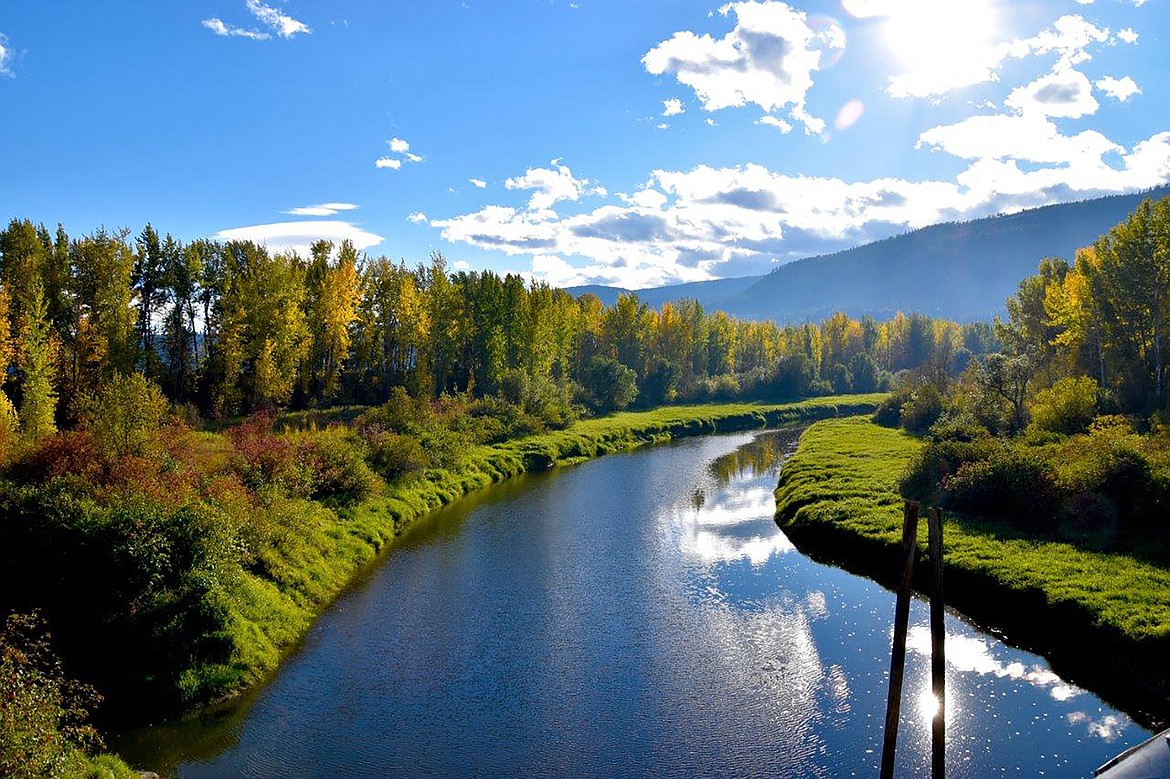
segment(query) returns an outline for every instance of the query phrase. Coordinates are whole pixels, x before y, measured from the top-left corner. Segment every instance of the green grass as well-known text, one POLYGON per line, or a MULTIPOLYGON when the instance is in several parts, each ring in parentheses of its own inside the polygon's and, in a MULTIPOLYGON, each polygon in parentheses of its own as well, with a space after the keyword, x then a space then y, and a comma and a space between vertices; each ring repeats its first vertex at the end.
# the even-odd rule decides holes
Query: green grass
MULTIPOLYGON (((1129 555, 1089 550, 969 518, 947 517, 944 525, 947 601, 984 622, 1006 628, 1023 642, 1049 652, 1054 662, 1066 661, 1072 668, 1083 667, 1082 654, 1127 676, 1116 683, 1159 688, 1152 696, 1164 711, 1169 687, 1165 658, 1170 656, 1170 571, 1129 555)), ((811 554, 891 584, 900 573, 897 550, 901 535, 903 501, 898 492, 898 480, 921 443, 900 431, 881 427, 862 417, 821 421, 807 429, 795 454, 784 465, 776 492, 777 521, 797 545, 811 554)), ((919 523, 920 561, 926 549, 925 523, 919 523)))
POLYGON ((683 436, 770 426, 872 411, 885 395, 872 394, 823 398, 779 404, 747 403, 666 407, 651 411, 625 413, 579 422, 570 428, 495 445, 472 447, 457 470, 432 469, 410 480, 390 484, 385 491, 355 506, 334 510, 306 500, 288 500, 282 515, 287 517, 285 530, 259 556, 249 570, 231 573, 214 595, 224 633, 219 637, 231 647, 226 662, 196 664, 182 672, 180 699, 188 704, 229 696, 265 677, 277 667, 284 653, 306 633, 318 613, 335 598, 352 579, 415 520, 469 492, 525 472, 579 462, 586 459, 683 436))

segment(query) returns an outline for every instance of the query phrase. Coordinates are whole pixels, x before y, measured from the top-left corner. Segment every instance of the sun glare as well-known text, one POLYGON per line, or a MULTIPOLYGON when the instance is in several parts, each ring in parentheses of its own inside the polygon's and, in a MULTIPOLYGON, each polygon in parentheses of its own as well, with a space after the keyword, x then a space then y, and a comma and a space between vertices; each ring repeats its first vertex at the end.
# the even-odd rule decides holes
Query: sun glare
POLYGON ((966 68, 972 64, 984 62, 992 46, 992 37, 995 31, 995 14, 987 3, 969 0, 950 2, 937 2, 929 0, 908 0, 890 4, 884 32, 889 46, 906 67, 915 71, 930 69, 966 68))
POLYGON ((858 18, 882 17, 882 34, 896 64, 894 69, 900 79, 927 84, 963 85, 983 80, 982 75, 994 62, 998 18, 992 2, 983 0, 844 0, 844 8, 858 18))

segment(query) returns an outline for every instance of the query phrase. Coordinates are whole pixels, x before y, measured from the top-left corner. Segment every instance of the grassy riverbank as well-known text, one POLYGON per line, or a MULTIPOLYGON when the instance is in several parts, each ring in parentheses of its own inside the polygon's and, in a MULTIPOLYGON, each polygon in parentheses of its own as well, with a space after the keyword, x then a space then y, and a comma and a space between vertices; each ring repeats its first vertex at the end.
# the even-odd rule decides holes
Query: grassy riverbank
MULTIPOLYGON (((950 515, 945 526, 947 602, 990 626, 1005 630, 1013 641, 1044 652, 1060 673, 1086 682, 1150 722, 1164 722, 1170 713, 1170 595, 1170 571, 1134 556, 1093 550, 997 524, 950 515)), ((804 433, 798 450, 784 466, 776 493, 778 523, 803 551, 892 585, 897 575, 903 501, 897 484, 920 443, 902 432, 877 426, 866 417, 820 421, 804 433)), ((920 527, 920 550, 925 550, 925 527, 920 527)))
POLYGON ((751 403, 670 407, 644 412, 630 412, 580 422, 567 429, 490 446, 474 446, 457 470, 429 469, 419 477, 387 485, 386 489, 351 507, 331 508, 318 504, 297 507, 297 527, 290 527, 260 554, 257 564, 233 577, 221 596, 223 639, 230 647, 223 660, 194 665, 181 675, 181 700, 195 702, 228 696, 263 678, 279 664, 282 653, 306 632, 318 612, 336 597, 356 573, 417 518, 473 490, 516 475, 684 436, 773 426, 873 410, 882 394, 820 398, 784 404, 751 403))

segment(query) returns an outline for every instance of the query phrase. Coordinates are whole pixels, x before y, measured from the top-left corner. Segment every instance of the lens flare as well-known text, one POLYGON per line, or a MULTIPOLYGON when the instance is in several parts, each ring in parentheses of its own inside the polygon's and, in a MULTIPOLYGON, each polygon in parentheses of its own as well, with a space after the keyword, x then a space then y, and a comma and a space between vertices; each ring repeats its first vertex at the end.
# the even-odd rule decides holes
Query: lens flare
POLYGON ((837 115, 835 121, 835 126, 837 130, 844 130, 850 127, 860 119, 864 112, 864 105, 860 99, 851 99, 842 106, 837 115))

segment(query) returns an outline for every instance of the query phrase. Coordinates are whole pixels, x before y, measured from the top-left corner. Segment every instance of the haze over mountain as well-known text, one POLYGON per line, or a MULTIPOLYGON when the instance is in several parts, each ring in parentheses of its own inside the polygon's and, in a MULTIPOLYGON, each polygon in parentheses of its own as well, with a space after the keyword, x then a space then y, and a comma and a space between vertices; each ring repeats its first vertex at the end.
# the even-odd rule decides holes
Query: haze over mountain
MULTIPOLYGON (((721 310, 737 317, 786 323, 819 320, 841 310, 852 316, 888 317, 898 311, 917 312, 962 322, 988 320, 1004 312, 1004 301, 1026 276, 1034 274, 1041 258, 1056 256, 1073 260, 1077 248, 1092 244, 1100 235, 1124 219, 1143 199, 1170 196, 1170 186, 1143 192, 1054 205, 965 222, 939 224, 839 252, 793 261, 765 275, 706 281, 632 291, 643 301, 656 308, 665 302, 693 297, 709 310, 721 310)), ((610 305, 625 289, 593 285, 567 288, 573 295, 592 293, 610 305)))

